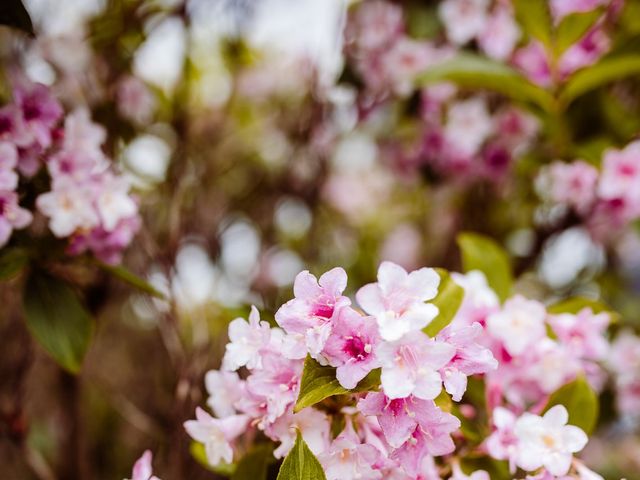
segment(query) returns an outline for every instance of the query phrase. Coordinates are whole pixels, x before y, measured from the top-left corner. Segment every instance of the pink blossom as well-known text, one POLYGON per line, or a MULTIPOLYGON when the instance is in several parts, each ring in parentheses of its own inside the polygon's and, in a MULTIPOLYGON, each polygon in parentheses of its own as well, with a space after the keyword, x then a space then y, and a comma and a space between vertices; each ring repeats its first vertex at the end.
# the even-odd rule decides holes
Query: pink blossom
POLYGON ((350 300, 342 295, 347 283, 347 274, 342 268, 335 268, 321 275, 319 280, 307 271, 303 271, 297 275, 294 284, 294 298, 282 306, 275 314, 276 321, 287 333, 299 336, 306 346, 308 351, 314 358, 318 356, 324 347, 326 341, 331 333, 333 317, 338 313, 341 308, 350 304, 350 300))
POLYGON ((434 52, 434 48, 430 43, 413 40, 407 37, 400 37, 384 55, 382 60, 388 81, 391 83, 395 92, 401 95, 407 95, 412 91, 415 77, 434 61, 437 56, 434 52))
POLYGON ((445 0, 439 4, 438 14, 445 26, 448 39, 453 43, 457 45, 463 45, 482 33, 485 28, 487 20, 487 11, 489 4, 489 0, 445 0))
POLYGON ((558 65, 559 71, 562 78, 566 78, 579 69, 586 67, 595 63, 610 49, 611 41, 605 32, 600 28, 593 29, 579 41, 566 50, 560 59, 558 65))
POLYGON ((475 270, 462 274, 453 271, 451 275, 454 281, 464 289, 464 295, 463 300, 451 324, 456 327, 469 326, 476 322, 484 326, 486 323, 486 319, 489 314, 496 312, 500 309, 500 301, 496 294, 489 286, 483 272, 475 270))
POLYGON ((50 147, 52 140, 52 129, 63 115, 63 110, 60 104, 50 93, 48 88, 41 84, 29 84, 22 82, 14 90, 14 100, 16 105, 20 108, 24 122, 25 128, 29 133, 33 141, 43 148, 50 147))
POLYGON ((355 13, 353 20, 350 25, 356 38, 356 42, 358 47, 365 50, 376 50, 390 45, 403 30, 404 24, 402 8, 390 2, 379 0, 375 0, 361 4, 355 13))
POLYGON ((591 308, 585 307, 576 314, 566 314, 550 315, 548 321, 559 340, 561 342, 578 357, 596 361, 603 360, 607 355, 609 351, 609 345, 606 339, 605 334, 610 322, 610 315, 605 312, 595 314, 591 308))
POLYGON ((418 331, 407 335, 399 340, 380 344, 377 354, 382 366, 381 383, 385 393, 390 398, 403 398, 412 394, 419 398, 430 400, 435 398, 440 392, 442 388, 442 380, 439 372, 453 357, 456 351, 455 347, 446 343, 432 340, 422 332, 418 331))
POLYGON ((270 328, 268 322, 260 321, 260 315, 256 307, 252 306, 248 322, 241 318, 236 318, 229 324, 228 333, 230 341, 226 347, 226 352, 223 361, 223 367, 227 370, 233 371, 243 366, 247 366, 250 369, 262 368, 261 355, 260 350, 268 345, 270 338, 270 328))
POLYGON ((287 455, 295 443, 297 432, 299 431, 310 450, 316 455, 323 453, 329 447, 330 435, 330 423, 329 418, 325 413, 313 408, 306 408, 297 413, 287 412, 266 428, 265 433, 271 438, 281 443, 275 450, 273 455, 277 458, 281 458, 287 455))
POLYGON ((240 379, 237 373, 224 371, 211 370, 205 374, 205 386, 209 396, 207 404, 218 418, 223 418, 236 414, 236 410, 235 406, 244 393, 244 381, 240 379))
POLYGON ((30 145, 32 141, 31 136, 24 123, 21 111, 17 105, 13 104, 10 104, 0 108, 0 141, 4 141, 12 143, 19 147, 26 147, 30 145))
POLYGON ((487 320, 487 327, 490 334, 494 337, 502 341, 507 351, 512 355, 518 355, 524 352, 527 347, 546 335, 545 323, 546 311, 545 306, 534 300, 528 300, 520 295, 516 295, 505 302, 501 311, 491 314, 487 320))
POLYGON ((138 216, 122 219, 115 228, 110 232, 105 230, 101 227, 94 228, 88 232, 76 232, 71 239, 67 250, 72 255, 77 255, 86 251, 90 251, 98 258, 106 263, 115 264, 119 263, 122 258, 123 251, 132 241, 140 227, 141 221, 138 216))
POLYGON ((325 345, 323 352, 331 365, 337 367, 336 376, 343 388, 352 389, 373 369, 378 367, 379 363, 375 353, 380 340, 377 324, 374 318, 361 315, 349 307, 342 308, 334 322, 332 333, 325 345))
POLYGON ((581 370, 581 364, 573 353, 564 343, 557 342, 548 338, 543 338, 532 345, 527 353, 527 362, 528 367, 522 371, 523 376, 535 382, 541 389, 544 393, 549 394, 556 390, 564 384, 572 380, 581 370))
POLYGON ((20 229, 24 228, 30 224, 32 220, 32 213, 18 205, 18 196, 15 192, 9 191, 0 191, 0 247, 4 246, 9 240, 14 229, 20 229))
POLYGON ((436 296, 440 278, 433 269, 424 268, 408 273, 401 267, 390 262, 383 262, 378 269, 378 282, 365 285, 357 292, 356 297, 361 307, 369 314, 376 317, 382 339, 390 341, 397 340, 406 333, 422 329, 439 313, 436 306, 425 302, 436 296))
POLYGON ((196 420, 185 421, 184 426, 188 434, 196 441, 204 444, 207 460, 211 466, 217 465, 222 461, 230 464, 233 460, 233 450, 231 442, 245 431, 249 418, 245 415, 234 415, 219 419, 214 418, 202 409, 198 407, 196 409, 196 420))
POLYGON ((278 351, 267 349, 262 354, 262 369, 252 371, 251 375, 246 379, 246 390, 250 396, 246 399, 240 399, 247 406, 253 402, 253 406, 248 408, 261 412, 252 416, 261 417, 264 425, 272 423, 288 409, 296 400, 299 388, 299 383, 302 372, 302 362, 287 359, 278 351))
POLYGON ((145 83, 137 77, 133 76, 125 76, 119 80, 116 95, 117 108, 120 115, 138 125, 147 125, 152 119, 153 113, 156 106, 156 99, 145 83))
POLYGON ((631 211, 636 215, 640 207, 640 141, 636 141, 631 143, 621 150, 611 149, 605 151, 603 159, 602 173, 597 190, 599 196, 606 200, 622 200, 626 209, 631 211))
POLYGON ((555 162, 544 169, 538 180, 538 185, 542 195, 547 197, 555 203, 568 205, 581 215, 589 211, 596 199, 596 185, 598 181, 599 174, 597 169, 583 161, 575 161, 571 163, 555 162))
POLYGON ((449 107, 447 114, 447 121, 445 127, 444 134, 446 139, 451 145, 455 145, 455 149, 462 154, 468 156, 475 155, 479 150, 481 146, 493 132, 493 127, 486 103, 485 99, 476 97, 456 102, 449 107))
POLYGON ((516 51, 513 56, 513 63, 534 83, 544 87, 550 86, 552 82, 551 70, 548 58, 544 48, 542 44, 535 40, 530 42, 516 51))
POLYGON ((578 452, 583 449, 588 440, 586 434, 578 427, 571 425, 567 425, 568 413, 565 407, 561 405, 556 405, 549 410, 542 417, 525 412, 516 422, 514 430, 519 442, 517 465, 527 471, 532 471, 544 466, 552 475, 559 476, 566 475, 570 468, 573 453, 578 452))
POLYGON ((467 376, 484 373, 497 368, 498 364, 490 350, 480 345, 477 341, 483 334, 483 327, 477 322, 469 326, 458 328, 449 325, 436 336, 437 340, 455 347, 455 353, 452 359, 440 370, 446 391, 451 394, 454 401, 460 401, 467 387, 467 376))
POLYGON ((150 450, 146 450, 143 454, 135 463, 133 467, 132 476, 131 480, 160 480, 159 478, 153 475, 152 468, 152 454, 150 450))
POLYGON ((376 468, 376 464, 381 461, 381 454, 376 448, 370 445, 362 443, 355 432, 350 421, 347 421, 347 425, 340 435, 334 440, 328 450, 318 457, 324 469, 327 480, 374 480, 383 478, 380 470, 376 468))
POLYGON ((514 429, 516 421, 516 415, 509 410, 503 407, 496 407, 493 412, 492 421, 495 430, 486 440, 485 445, 489 455, 498 460, 508 460, 511 473, 515 473, 518 448, 518 440, 515 434, 514 429))
POLYGON ((520 29, 514 18, 513 13, 506 5, 497 5, 491 13, 482 32, 480 34, 478 40, 479 45, 484 52, 491 58, 502 61, 506 60, 512 53, 521 35, 520 29))
POLYGON ((423 460, 426 455, 439 456, 449 454, 456 449, 450 434, 460 428, 460 421, 454 416, 441 410, 432 401, 429 407, 417 411, 419 425, 415 429, 407 441, 399 448, 392 452, 391 458, 399 462, 408 474, 417 476, 421 468, 423 460))

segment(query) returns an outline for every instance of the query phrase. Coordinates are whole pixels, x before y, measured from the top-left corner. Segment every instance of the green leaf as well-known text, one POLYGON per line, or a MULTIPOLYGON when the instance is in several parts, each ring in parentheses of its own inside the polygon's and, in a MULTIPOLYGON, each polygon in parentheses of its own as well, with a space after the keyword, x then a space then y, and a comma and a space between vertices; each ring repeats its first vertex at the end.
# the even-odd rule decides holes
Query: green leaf
POLYGON ((18 248, 5 248, 0 255, 0 280, 9 280, 18 274, 24 267, 28 263, 29 259, 28 253, 24 249, 18 248))
POLYGON ((604 58, 596 64, 590 67, 581 70, 572 76, 559 95, 559 100, 565 105, 570 104, 573 100, 590 91, 620 79, 640 74, 640 54, 627 54, 629 55, 609 56, 604 58))
POLYGON ((51 276, 45 273, 35 270, 31 274, 26 284, 23 299, 27 325, 33 336, 54 359, 64 368, 73 373, 77 373, 80 369, 83 360, 93 334, 94 324, 91 317, 81 304, 73 290, 62 280, 51 276))
POLYGON ((273 447, 269 443, 256 446, 238 462, 237 467, 231 478, 233 480, 266 480, 268 471, 269 464, 273 463, 275 459, 273 455, 273 447))
POLYGON ((545 407, 544 412, 548 411, 552 407, 560 404, 565 406, 569 414, 569 424, 577 426, 584 430, 589 435, 593 430, 597 422, 599 410, 598 398, 596 394, 583 376, 579 376, 576 380, 560 388, 553 393, 545 407))
POLYGON ((277 480, 327 480, 324 472, 319 462, 305 443, 299 431, 298 431, 295 445, 286 457, 280 468, 277 478, 277 480))
POLYGON ((574 13, 570 14, 563 18, 557 28, 555 38, 555 51, 558 56, 583 37, 603 14, 603 9, 595 9, 591 11, 574 13))
POLYGON ((21 0, 2 0, 0 3, 0 24, 16 28, 27 32, 29 35, 34 36, 33 24, 30 17, 21 0))
POLYGON ((509 258, 504 249, 493 240, 485 236, 469 232, 465 232, 458 235, 457 240, 462 256, 462 263, 464 271, 480 270, 486 276, 489 286, 495 291, 499 298, 503 301, 510 295, 513 282, 509 258))
POLYGON ((443 269, 435 269, 440 277, 441 281, 439 286, 438 295, 431 302, 439 308, 439 313, 437 317, 422 330, 431 337, 433 337, 451 322, 459 308, 464 298, 464 289, 457 284, 455 282, 447 271, 443 269))
POLYGON ((547 311, 552 314, 558 314, 565 313, 576 314, 585 308, 590 308, 595 313, 605 312, 609 314, 613 323, 619 321, 619 314, 613 310, 610 306, 600 301, 578 296, 566 299, 547 307, 547 311))
POLYGON ((425 85, 449 81, 461 86, 475 89, 482 88, 497 92, 519 101, 534 103, 547 112, 555 109, 555 99, 550 93, 532 83, 515 70, 502 63, 496 62, 480 56, 471 54, 459 54, 456 58, 446 61, 426 70, 418 76, 417 81, 419 85, 425 85))
POLYGON ((294 412, 298 412, 307 407, 315 404, 331 396, 360 392, 370 391, 376 389, 380 384, 380 369, 372 370, 353 390, 346 389, 341 386, 336 378, 336 369, 328 366, 322 366, 315 360, 308 356, 305 360, 301 381, 299 394, 294 408, 294 412))
POLYGON ((516 19, 526 33, 543 43, 547 47, 551 47, 552 31, 552 23, 548 0, 513 0, 512 3, 514 7, 516 19))
POLYGON ((141 291, 161 299, 166 299, 166 296, 145 280, 141 278, 122 266, 117 266, 111 265, 101 262, 97 262, 99 267, 115 277, 141 291))

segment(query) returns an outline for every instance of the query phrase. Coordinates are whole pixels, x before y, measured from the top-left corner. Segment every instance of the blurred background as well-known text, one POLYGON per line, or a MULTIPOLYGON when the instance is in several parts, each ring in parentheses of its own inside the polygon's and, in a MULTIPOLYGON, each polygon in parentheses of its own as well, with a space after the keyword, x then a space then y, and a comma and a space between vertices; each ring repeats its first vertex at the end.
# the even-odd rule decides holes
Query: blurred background
MULTIPOLYGON (((605 148, 620 148, 632 141, 640 129, 640 79, 634 75, 585 92, 560 113, 551 114, 534 101, 493 88, 481 79, 457 86, 450 82, 421 83, 419 73, 464 50, 518 67, 517 52, 527 47, 517 24, 512 50, 504 54, 482 40, 464 40, 447 31, 437 1, 256 0, 26 0, 37 33, 34 39, 0 28, 1 92, 8 99, 10 79, 18 74, 49 86, 68 110, 83 104, 108 133, 105 149, 133 184, 142 217, 141 229, 122 263, 165 295, 168 300, 154 299, 80 263, 65 266, 83 288, 88 306, 97 319, 97 329, 80 376, 65 373, 31 341, 20 317, 20 297, 10 281, 0 288, 3 305, 0 332, 0 477, 4 479, 120 479, 129 475, 132 463, 147 447, 155 452, 154 468, 164 480, 217 478, 192 458, 182 424, 203 401, 203 373, 219 366, 229 320, 246 314, 254 303, 269 321, 277 307, 289 298, 294 275, 306 268, 317 274, 338 265, 347 269, 351 289, 374 279, 379 261, 389 259, 409 269, 425 265, 455 270, 461 267, 455 236, 466 229, 489 235, 505 246, 511 255, 520 291, 548 302, 570 296, 601 297, 620 311, 623 319, 614 329, 639 329, 640 233, 636 219, 619 226, 595 224, 546 199, 539 169, 553 161, 580 158, 598 166, 605 148), (442 149, 443 140, 458 146, 455 154, 442 149)), ((640 446, 637 411, 620 415, 611 385, 602 396, 602 424, 587 453, 591 466, 608 478, 640 479, 640 446)), ((640 53, 640 2, 629 0, 606 18, 607 51, 640 53)), ((557 86, 538 82, 554 96, 557 86)))

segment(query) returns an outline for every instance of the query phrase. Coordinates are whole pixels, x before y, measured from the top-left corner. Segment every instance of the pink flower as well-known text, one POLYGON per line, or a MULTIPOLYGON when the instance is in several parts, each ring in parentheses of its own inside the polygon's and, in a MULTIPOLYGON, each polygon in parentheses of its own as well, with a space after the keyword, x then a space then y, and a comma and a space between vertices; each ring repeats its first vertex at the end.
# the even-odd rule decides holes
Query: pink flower
POLYGON ((479 45, 484 52, 491 58, 502 61, 506 60, 512 53, 521 35, 520 29, 514 18, 513 13, 507 6, 501 5, 497 5, 492 12, 487 21, 485 27, 479 36, 478 41, 479 45))
POLYGON ((347 425, 343 431, 332 443, 328 450, 318 457, 324 469, 327 480, 372 480, 381 479, 382 475, 381 471, 375 468, 377 463, 381 461, 381 454, 376 448, 370 445, 362 443, 356 434, 350 421, 347 421, 347 425))
POLYGON ((278 324, 289 334, 297 335, 305 345, 312 357, 316 358, 324 347, 325 343, 331 332, 333 318, 343 306, 350 305, 350 300, 342 295, 347 283, 347 274, 342 268, 334 268, 321 276, 319 280, 307 271, 303 271, 297 275, 294 284, 294 298, 285 304, 276 312, 275 317, 278 324))
POLYGON ((493 425, 495 430, 486 440, 485 445, 489 455, 498 460, 508 460, 511 473, 515 473, 518 450, 518 439, 515 434, 514 430, 516 421, 516 415, 509 410, 503 407, 496 407, 493 412, 493 425))
POLYGON ((563 344, 578 357, 595 361, 602 360, 606 357, 609 351, 609 345, 605 336, 607 328, 610 322, 610 315, 606 312, 595 314, 590 308, 585 307, 576 314, 566 314, 550 315, 548 321, 559 340, 563 344))
POLYGON ((52 140, 52 130, 63 114, 63 110, 60 104, 50 93, 48 88, 41 84, 26 84, 22 81, 14 90, 14 101, 21 111, 25 127, 30 134, 33 141, 43 148, 49 147, 52 140))
POLYGON ((567 425, 568 413, 565 407, 561 405, 556 405, 546 412, 542 417, 529 413, 524 413, 516 422, 514 430, 519 442, 517 465, 527 471, 532 471, 544 466, 552 475, 559 476, 568 474, 572 459, 572 454, 581 451, 588 441, 587 435, 578 427, 571 425, 567 425))
POLYGON ((407 95, 412 91, 415 77, 434 61, 437 56, 434 52, 434 48, 430 43, 413 40, 407 37, 400 37, 384 55, 382 59, 385 73, 395 92, 401 95, 407 95))
POLYGON ((261 349, 267 346, 270 340, 270 327, 268 322, 260 321, 260 315, 256 307, 252 306, 248 322, 241 318, 236 318, 229 324, 228 333, 230 341, 227 345, 223 361, 223 365, 224 369, 233 371, 243 366, 247 366, 250 369, 262 368, 261 349))
POLYGON ((456 351, 455 347, 446 343, 434 341, 422 332, 417 331, 394 342, 381 343, 377 353, 382 367, 381 382, 385 394, 390 398, 403 398, 412 394, 421 399, 430 400, 436 398, 442 388, 442 380, 438 371, 444 367, 453 357, 456 351))
POLYGON ((545 394, 549 394, 556 390, 564 384, 574 379, 581 370, 580 362, 564 343, 554 341, 549 338, 542 338, 532 345, 527 353, 526 367, 523 367, 522 376, 535 382, 545 394))
POLYGON ((143 454, 135 463, 133 468, 131 480, 160 480, 159 478, 153 475, 152 468, 152 454, 150 450, 146 450, 143 454))
POLYGON ((599 196, 606 200, 611 200, 622 199, 628 211, 629 209, 636 215, 640 207, 640 141, 636 141, 631 143, 621 150, 611 149, 604 152, 602 173, 597 190, 599 196))
POLYGON ((463 155, 470 156, 475 155, 479 150, 481 146, 491 134, 493 130, 493 126, 485 100, 481 98, 468 98, 470 99, 455 102, 449 108, 447 114, 447 121, 445 127, 444 134, 447 141, 454 147, 456 151, 463 155))
MULTIPOLYGON (((303 366, 302 362, 287 359, 278 351, 267 349, 262 354, 262 368, 258 370, 253 370, 251 375, 246 379, 246 388, 249 398, 241 399, 241 403, 254 403, 254 408, 261 412, 252 416, 261 416, 263 424, 273 423, 278 417, 284 414, 288 407, 294 403, 298 395, 299 383, 303 366)), ((239 405, 241 410, 246 410, 239 405)))
POLYGON ((20 229, 24 228, 30 224, 32 220, 32 213, 18 205, 18 197, 16 193, 11 191, 0 191, 0 247, 4 246, 9 240, 14 229, 20 229))
POLYGON ((492 313, 497 312, 500 308, 500 301, 496 294, 489 286, 483 272, 476 270, 464 274, 455 272, 451 273, 453 280, 465 290, 463 301, 455 315, 451 325, 457 328, 471 325, 477 322, 481 325, 485 325, 487 316, 492 313))
POLYGON ((207 403, 217 417, 222 418, 230 416, 236 413, 235 405, 241 398, 244 393, 244 381, 240 379, 237 373, 224 371, 211 370, 205 374, 205 386, 209 396, 207 403))
POLYGON ((437 336, 437 340, 455 347, 455 353, 452 359, 440 370, 446 391, 451 394, 454 401, 460 401, 467 387, 467 376, 484 373, 497 368, 498 364, 490 350, 475 342, 483 333, 483 328, 478 322, 466 327, 456 328, 449 326, 442 330, 437 336))
POLYGON ((277 458, 281 458, 287 455, 294 445, 296 439, 297 431, 300 431, 301 435, 311 451, 316 455, 323 453, 329 447, 330 435, 330 424, 329 417, 324 413, 312 408, 306 408, 296 414, 287 412, 266 428, 265 433, 271 438, 281 443, 275 450, 273 455, 277 458))
POLYGON ((344 307, 334 321, 333 330, 325 345, 323 352, 332 366, 337 367, 336 376, 343 388, 352 389, 373 369, 378 367, 379 363, 375 352, 380 341, 377 325, 374 318, 361 315, 349 307, 344 307))
POLYGON ((457 45, 463 45, 482 33, 485 28, 487 20, 487 11, 489 4, 489 0, 446 0, 440 3, 438 11, 439 16, 445 26, 448 40, 457 45))
POLYGON ((408 273, 402 267, 390 262, 383 262, 380 266, 378 272, 378 282, 365 285, 357 292, 356 297, 361 307, 369 314, 375 316, 380 330, 381 337, 385 340, 392 341, 398 339, 408 332, 417 331, 425 327, 439 313, 435 305, 423 302, 435 298, 440 280, 438 274, 432 269, 424 268, 408 273))
POLYGON ((21 110, 14 104, 10 104, 0 108, 0 141, 4 141, 12 143, 19 147, 25 147, 29 146, 32 140, 31 136, 24 123, 21 110))
POLYGON ((567 49, 560 59, 558 67, 562 78, 566 78, 579 69, 586 67, 595 63, 610 49, 611 41, 605 32, 600 28, 596 27, 588 33, 578 42, 567 49))
POLYGON ((245 431, 249 418, 245 415, 235 415, 219 419, 214 418, 198 406, 196 409, 196 420, 185 421, 184 426, 188 434, 196 441, 204 444, 207 459, 210 465, 214 466, 219 464, 222 460, 227 463, 233 462, 233 450, 231 442, 245 431))
POLYGON ((487 320, 488 332, 494 337, 501 340, 509 354, 514 355, 522 354, 527 347, 546 335, 545 322, 546 310, 543 304, 533 300, 528 300, 520 295, 516 295, 505 302, 501 311, 491 314, 487 320))
POLYGON ((450 434, 460 428, 460 421, 454 416, 441 410, 432 402, 427 402, 429 407, 420 409, 415 412, 418 417, 418 425, 409 438, 401 447, 393 451, 390 458, 399 462, 409 475, 417 476, 421 468, 424 457, 428 455, 437 456, 449 454, 455 450, 455 445, 452 440, 450 434))
POLYGON ((547 197, 553 202, 567 205, 580 214, 586 214, 592 206, 596 198, 596 186, 599 174, 597 169, 583 161, 575 161, 571 163, 556 162, 545 168, 538 179, 538 185, 542 195, 547 197))
POLYGON ((535 40, 530 42, 525 46, 520 48, 514 53, 513 62, 531 81, 543 87, 547 87, 551 85, 552 81, 551 71, 549 61, 545 50, 541 43, 535 40))
POLYGON ((387 1, 375 0, 361 4, 355 13, 353 20, 349 26, 354 30, 355 38, 358 47, 365 50, 376 50, 390 45, 404 29, 403 10, 398 6, 387 1))

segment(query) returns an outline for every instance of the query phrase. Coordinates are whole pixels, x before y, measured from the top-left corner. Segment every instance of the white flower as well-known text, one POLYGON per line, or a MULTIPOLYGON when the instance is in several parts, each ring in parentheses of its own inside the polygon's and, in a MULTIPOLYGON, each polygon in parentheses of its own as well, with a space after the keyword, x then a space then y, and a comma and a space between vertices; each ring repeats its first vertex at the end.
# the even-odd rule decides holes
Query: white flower
POLYGON ((546 309, 541 303, 533 300, 528 300, 520 295, 516 295, 505 303, 502 310, 489 316, 487 320, 487 326, 490 334, 503 342, 505 348, 510 355, 521 355, 527 347, 546 335, 545 323, 546 309))
POLYGON ((260 321, 259 311, 253 305, 249 317, 249 322, 241 318, 236 318, 229 324, 228 333, 230 341, 226 347, 226 352, 223 361, 223 368, 226 370, 236 370, 241 367, 245 366, 250 369, 262 368, 260 350, 269 344, 270 334, 270 328, 268 322, 260 321))
POLYGON ((205 387, 210 396, 206 402, 218 418, 222 418, 236 414, 236 410, 234 406, 237 401, 241 399, 244 392, 244 383, 235 372, 212 370, 205 374, 205 387))
POLYGON ((39 196, 36 202, 38 209, 45 215, 50 217, 49 227, 56 237, 65 237, 70 235, 80 228, 88 230, 96 226, 100 222, 91 202, 91 195, 87 189, 65 180, 59 180, 54 186, 53 190, 39 196))
POLYGON ((440 4, 438 13, 445 26, 448 39, 453 43, 458 45, 462 45, 468 42, 478 35, 484 30, 487 19, 487 8, 490 0, 446 0, 440 4))
POLYGON ((559 476, 566 475, 570 468, 573 454, 583 449, 589 439, 584 431, 574 425, 567 425, 568 413, 565 407, 561 405, 555 405, 541 417, 530 413, 525 413, 516 421, 514 432, 518 439, 518 453, 517 460, 518 466, 528 471, 532 471, 544 466, 552 475, 559 476))
POLYGON ((121 220, 134 216, 137 212, 137 206, 135 202, 128 193, 129 185, 121 179, 114 178, 110 181, 106 181, 96 199, 96 205, 102 221, 102 225, 106 231, 113 231, 121 220))

